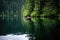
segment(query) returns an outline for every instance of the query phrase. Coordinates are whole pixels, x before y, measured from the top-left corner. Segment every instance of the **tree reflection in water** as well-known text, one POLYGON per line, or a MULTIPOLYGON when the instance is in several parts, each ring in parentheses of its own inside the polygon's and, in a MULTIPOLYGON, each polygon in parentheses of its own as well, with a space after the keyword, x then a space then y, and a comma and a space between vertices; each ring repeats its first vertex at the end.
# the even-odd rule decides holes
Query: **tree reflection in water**
POLYGON ((24 21, 23 25, 26 25, 24 26, 26 28, 26 32, 28 32, 30 35, 27 36, 31 38, 29 40, 54 40, 55 38, 57 38, 56 36, 58 35, 56 34, 57 32, 56 31, 60 32, 58 30, 56 30, 59 27, 60 21, 58 18, 53 19, 53 18, 50 18, 48 17, 48 18, 47 17, 40 18, 40 17, 35 17, 35 18, 34 17, 31 17, 31 20, 28 21, 28 20, 26 20, 24 21), (59 21, 58 20, 59 20, 59 21), (56 28, 57 27, 57 28, 56 28), (56 35, 56 36, 55 35, 56 35), (55 37, 54 37, 55 36, 55 37))

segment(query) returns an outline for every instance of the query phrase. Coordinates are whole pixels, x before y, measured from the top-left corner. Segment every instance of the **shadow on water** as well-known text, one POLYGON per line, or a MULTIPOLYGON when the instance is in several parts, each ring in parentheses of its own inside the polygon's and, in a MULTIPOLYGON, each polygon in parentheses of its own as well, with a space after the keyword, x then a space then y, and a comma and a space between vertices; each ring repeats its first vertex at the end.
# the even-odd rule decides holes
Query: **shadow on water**
POLYGON ((58 17, 54 17, 54 18, 53 17, 43 17, 41 18, 41 17, 31 17, 31 19, 29 19, 29 21, 28 20, 25 20, 26 21, 25 24, 23 23, 26 27, 25 27, 28 33, 30 34, 29 37, 30 37, 30 40, 55 40, 55 39, 59 39, 60 37, 59 38, 60 34, 59 33, 60 33, 60 26, 59 26, 60 25, 60 19, 58 17), (29 25, 30 25, 30 26, 29 25), (28 27, 28 28, 27 28, 28 27), (28 30, 27 29, 28 29, 28 30))

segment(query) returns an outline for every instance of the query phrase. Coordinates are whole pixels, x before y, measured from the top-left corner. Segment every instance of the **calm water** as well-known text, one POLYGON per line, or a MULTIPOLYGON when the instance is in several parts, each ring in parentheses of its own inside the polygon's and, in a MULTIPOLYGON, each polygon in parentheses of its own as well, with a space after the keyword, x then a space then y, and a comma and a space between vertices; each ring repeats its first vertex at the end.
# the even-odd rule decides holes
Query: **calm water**
MULTIPOLYGON (((56 18, 54 19, 50 18, 46 18, 42 17, 43 18, 37 17, 38 18, 33 17, 29 20, 24 19, 26 20, 24 21, 23 19, 19 21, 19 18, 18 20, 14 20, 14 18, 12 22, 11 20, 9 21, 5 21, 7 20, 1 21, 1 26, 0 24, 1 29, 0 36, 0 40, 53 40, 57 38, 59 38, 60 34, 60 25, 59 27, 60 23, 60 20, 56 18)), ((2 19, 1 18, 1 20, 2 20, 2 19)))

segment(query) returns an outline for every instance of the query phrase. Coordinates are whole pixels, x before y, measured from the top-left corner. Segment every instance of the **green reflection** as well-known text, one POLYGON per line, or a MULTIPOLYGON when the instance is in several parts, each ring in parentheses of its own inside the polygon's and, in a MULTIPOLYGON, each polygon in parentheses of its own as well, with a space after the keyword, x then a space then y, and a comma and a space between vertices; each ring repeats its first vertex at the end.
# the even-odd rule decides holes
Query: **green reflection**
POLYGON ((53 29, 57 27, 55 27, 57 22, 57 21, 53 19, 49 18, 41 17, 31 17, 31 20, 25 20, 27 19, 23 20, 23 21, 22 25, 23 23, 27 33, 32 33, 32 35, 36 37, 36 39, 40 38, 38 39, 44 39, 42 38, 47 39, 48 39, 52 40, 52 31, 55 30, 53 29), (47 38, 47 37, 48 37, 49 38, 47 38))
MULTIPOLYGON (((58 1, 50 0, 26 0, 26 2, 24 6, 23 4, 22 11, 22 16, 21 14, 22 18, 21 16, 22 23, 25 28, 27 33, 31 33, 30 36, 31 37, 33 37, 29 39, 33 40, 35 39, 36 40, 54 40, 54 38, 53 38, 55 34, 54 35, 52 34, 56 32, 56 29, 58 29, 60 24, 60 14, 58 6, 60 5, 56 5, 56 2, 58 1), (30 20, 29 18, 30 16, 30 20), (26 17, 25 18, 25 16, 26 16, 26 17), (54 30, 55 30, 55 31, 54 32, 54 30), (34 39, 34 37, 35 37, 35 38, 34 39)), ((57 4, 59 4, 58 2, 57 4)))

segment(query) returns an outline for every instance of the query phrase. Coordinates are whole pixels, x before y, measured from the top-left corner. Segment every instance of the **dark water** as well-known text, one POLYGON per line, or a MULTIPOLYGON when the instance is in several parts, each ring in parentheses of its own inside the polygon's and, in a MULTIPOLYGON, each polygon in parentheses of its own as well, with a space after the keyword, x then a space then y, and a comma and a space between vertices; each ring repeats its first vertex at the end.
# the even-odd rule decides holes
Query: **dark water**
MULTIPOLYGON (((54 16, 55 15, 51 16, 39 17, 41 16, 35 17, 30 17, 32 18, 27 20, 26 18, 22 19, 24 18, 21 19, 21 8, 24 3, 22 0, 17 0, 19 1, 15 0, 11 1, 13 0, 1 0, 0 3, 1 7, 0 5, 0 40, 58 40, 59 39, 60 40, 60 16, 56 16, 57 14, 54 16)), ((60 14, 59 13, 59 15, 60 15, 60 14)))
MULTIPOLYGON (((3 20, 5 21, 0 21, 0 25, 1 23, 0 28, 1 26, 0 31, 1 29, 0 34, 0 40, 52 40, 59 39, 60 37, 59 38, 60 34, 60 20, 56 18, 55 19, 49 18, 45 18, 47 17, 43 18, 37 17, 38 18, 32 17, 31 20, 25 20, 26 22, 21 23, 23 22, 19 22, 22 20, 17 19, 19 20, 14 20, 13 18, 13 21, 9 20, 10 21, 3 20), (23 26, 24 23, 25 26, 23 26), (34 20, 35 20, 35 21, 34 22, 34 20)), ((1 18, 0 20, 2 20, 1 18)))

